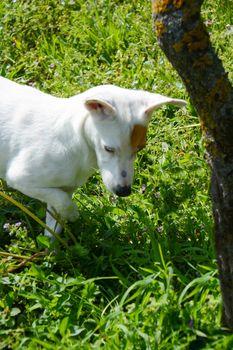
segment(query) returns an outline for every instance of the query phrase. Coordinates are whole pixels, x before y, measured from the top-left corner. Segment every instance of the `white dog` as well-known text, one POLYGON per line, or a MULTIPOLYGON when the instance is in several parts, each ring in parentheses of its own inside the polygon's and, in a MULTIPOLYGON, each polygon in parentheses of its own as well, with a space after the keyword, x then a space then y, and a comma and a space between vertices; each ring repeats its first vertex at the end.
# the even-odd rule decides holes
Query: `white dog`
POLYGON ((119 196, 126 196, 130 195, 133 178, 133 163, 136 152, 145 146, 147 128, 152 112, 163 104, 169 103, 181 106, 186 105, 183 100, 175 99, 156 94, 143 91, 125 89, 110 85, 97 86, 71 98, 59 98, 41 92, 31 87, 15 83, 7 79, 0 77, 0 176, 12 187, 31 197, 47 203, 46 224, 59 235, 62 228, 50 213, 59 214, 62 219, 72 221, 77 219, 77 206, 72 201, 72 194, 75 188, 84 184, 97 168, 99 168, 105 185, 110 191, 119 196))

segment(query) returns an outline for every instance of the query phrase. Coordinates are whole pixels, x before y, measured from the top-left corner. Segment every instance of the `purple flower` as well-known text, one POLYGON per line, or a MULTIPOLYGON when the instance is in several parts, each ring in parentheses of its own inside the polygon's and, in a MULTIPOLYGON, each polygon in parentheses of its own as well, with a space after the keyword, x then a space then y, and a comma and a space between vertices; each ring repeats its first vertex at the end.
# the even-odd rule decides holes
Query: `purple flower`
POLYGON ((3 226, 3 230, 8 230, 10 227, 10 223, 5 223, 3 226))
POLYGON ((192 329, 193 329, 194 325, 193 319, 191 317, 188 323, 188 327, 192 329))
POLYGON ((140 189, 140 193, 143 194, 146 192, 146 187, 147 186, 143 185, 142 186, 140 189))
POLYGON ((154 193, 154 198, 158 199, 159 197, 160 199, 160 192, 158 191, 154 193))

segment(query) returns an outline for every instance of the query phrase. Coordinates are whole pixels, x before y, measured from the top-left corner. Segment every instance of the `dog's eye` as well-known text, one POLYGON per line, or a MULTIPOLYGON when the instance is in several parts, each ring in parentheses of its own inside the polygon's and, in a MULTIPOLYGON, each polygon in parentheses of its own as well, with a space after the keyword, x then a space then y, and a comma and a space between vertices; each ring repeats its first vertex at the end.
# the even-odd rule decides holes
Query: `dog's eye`
POLYGON ((112 147, 106 146, 104 146, 105 151, 107 151, 109 153, 114 153, 115 151, 116 150, 112 147))

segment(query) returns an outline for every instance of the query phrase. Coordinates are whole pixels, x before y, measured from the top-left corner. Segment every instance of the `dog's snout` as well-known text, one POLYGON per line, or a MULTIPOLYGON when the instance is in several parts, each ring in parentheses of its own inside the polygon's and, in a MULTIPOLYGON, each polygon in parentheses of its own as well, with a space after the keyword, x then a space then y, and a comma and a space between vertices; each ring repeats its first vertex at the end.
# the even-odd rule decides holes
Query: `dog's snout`
POLYGON ((131 186, 123 186, 117 185, 114 191, 117 196, 124 197, 129 196, 131 193, 131 186))

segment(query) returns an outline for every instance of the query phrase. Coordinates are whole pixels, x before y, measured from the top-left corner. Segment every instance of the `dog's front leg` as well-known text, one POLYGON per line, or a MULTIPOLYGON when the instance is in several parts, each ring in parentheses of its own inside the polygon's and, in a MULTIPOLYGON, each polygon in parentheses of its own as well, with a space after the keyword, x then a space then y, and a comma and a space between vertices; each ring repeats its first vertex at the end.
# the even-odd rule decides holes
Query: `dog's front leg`
POLYGON ((62 217, 62 219, 69 221, 76 221, 78 218, 78 210, 76 204, 72 202, 72 194, 64 191, 64 190, 57 188, 52 188, 34 187, 31 185, 26 187, 22 186, 18 183, 12 183, 8 180, 8 185, 31 197, 39 200, 46 203, 50 207, 48 208, 53 208, 52 213, 53 211, 62 217))
MULTIPOLYGON (((61 225, 56 219, 56 216, 59 214, 54 213, 54 211, 52 207, 48 205, 47 207, 46 216, 46 225, 50 228, 59 236, 62 231, 63 227, 61 225)), ((54 237, 46 228, 44 232, 45 236, 49 237, 51 242, 52 242, 54 241, 54 237)))
MULTIPOLYGON (((55 212, 57 214, 64 220, 73 221, 77 220, 78 216, 78 212, 77 207, 72 201, 72 192, 63 188, 40 187, 34 186, 33 182, 29 180, 29 181, 24 177, 18 176, 20 175, 13 171, 8 173, 7 180, 8 185, 31 197, 39 200, 46 203, 48 205, 48 209, 53 213, 55 212), (24 185, 27 184, 27 186, 24 185)), ((46 221, 47 225, 57 233, 60 233, 62 229, 60 224, 56 224, 55 218, 48 213, 46 217, 46 221)), ((51 236, 47 230, 46 234, 51 236)))

